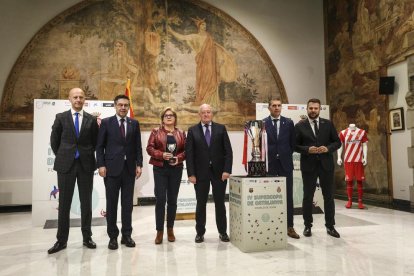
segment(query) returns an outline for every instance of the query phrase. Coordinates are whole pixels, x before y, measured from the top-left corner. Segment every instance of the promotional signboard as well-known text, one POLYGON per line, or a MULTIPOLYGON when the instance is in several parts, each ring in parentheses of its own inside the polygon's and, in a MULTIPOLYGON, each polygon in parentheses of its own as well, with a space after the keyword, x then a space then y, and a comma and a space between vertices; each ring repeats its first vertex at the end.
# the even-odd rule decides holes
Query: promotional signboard
MULTIPOLYGON (((33 141, 33 164, 32 221, 34 226, 41 226, 48 220, 53 219, 57 219, 59 206, 58 202, 59 196, 59 191, 57 181, 57 175, 53 168, 55 156, 50 146, 50 140, 51 128, 55 119, 56 114, 70 109, 71 105, 68 100, 34 99, 34 118, 33 141)), ((105 189, 102 176, 101 178, 95 170, 92 197, 92 217, 104 217, 106 208, 105 189)), ((84 106, 84 110, 89 113, 96 115, 101 119, 115 114, 114 106, 113 102, 105 101, 87 101, 84 106)), ((75 188, 71 209, 71 218, 80 218, 80 204, 77 185, 75 188)))

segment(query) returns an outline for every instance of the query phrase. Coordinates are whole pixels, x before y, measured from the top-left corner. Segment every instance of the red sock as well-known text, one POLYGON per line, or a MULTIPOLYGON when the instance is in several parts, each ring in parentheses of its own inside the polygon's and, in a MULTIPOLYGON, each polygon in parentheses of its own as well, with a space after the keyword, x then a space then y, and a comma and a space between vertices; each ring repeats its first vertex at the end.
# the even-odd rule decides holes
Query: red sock
POLYGON ((345 206, 347 208, 351 208, 352 204, 353 185, 353 181, 346 181, 347 187, 348 202, 347 203, 345 206))
POLYGON ((363 209, 366 207, 363 204, 362 200, 363 194, 363 192, 362 181, 357 181, 358 198, 358 207, 359 209, 363 209))

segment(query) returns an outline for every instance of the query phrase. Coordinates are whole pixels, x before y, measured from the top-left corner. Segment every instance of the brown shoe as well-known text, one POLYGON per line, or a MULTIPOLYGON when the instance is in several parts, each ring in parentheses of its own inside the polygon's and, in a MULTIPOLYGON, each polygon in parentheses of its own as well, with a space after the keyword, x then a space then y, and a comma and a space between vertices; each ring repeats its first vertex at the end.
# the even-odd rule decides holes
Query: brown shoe
POLYGON ((157 231, 157 234, 155 240, 155 244, 161 244, 163 240, 163 231, 157 231))
POLYGON ((174 242, 175 240, 174 232, 172 226, 171 228, 167 228, 168 241, 170 242, 174 242))
POLYGON ((287 233, 289 237, 296 239, 299 239, 300 237, 296 232, 293 227, 288 227, 288 233, 287 233))

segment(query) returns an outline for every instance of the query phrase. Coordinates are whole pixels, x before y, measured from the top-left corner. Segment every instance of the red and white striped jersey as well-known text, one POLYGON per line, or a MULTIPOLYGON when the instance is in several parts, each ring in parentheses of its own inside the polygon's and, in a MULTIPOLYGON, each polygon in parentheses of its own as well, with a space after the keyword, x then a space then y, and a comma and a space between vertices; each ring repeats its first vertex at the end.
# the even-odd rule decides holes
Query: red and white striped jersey
POLYGON ((344 151, 344 162, 362 162, 363 155, 362 144, 368 141, 367 135, 365 130, 357 128, 356 127, 354 131, 349 128, 341 131, 339 137, 343 145, 344 151))

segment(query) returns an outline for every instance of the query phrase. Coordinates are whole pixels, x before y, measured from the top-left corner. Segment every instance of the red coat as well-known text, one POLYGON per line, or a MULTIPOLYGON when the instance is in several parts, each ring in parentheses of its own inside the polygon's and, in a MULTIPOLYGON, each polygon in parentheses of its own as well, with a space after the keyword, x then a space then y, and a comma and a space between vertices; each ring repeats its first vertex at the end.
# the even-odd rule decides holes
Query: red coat
MULTIPOLYGON (((159 127, 153 129, 150 135, 147 146, 146 151, 151 157, 148 163, 159 167, 163 167, 164 163, 163 154, 166 151, 167 135, 169 132, 163 127, 159 127)), ((172 132, 177 144, 176 151, 176 157, 178 158, 178 162, 177 167, 182 167, 185 159, 185 148, 186 136, 185 132, 177 128, 175 128, 173 132, 172 132)))

